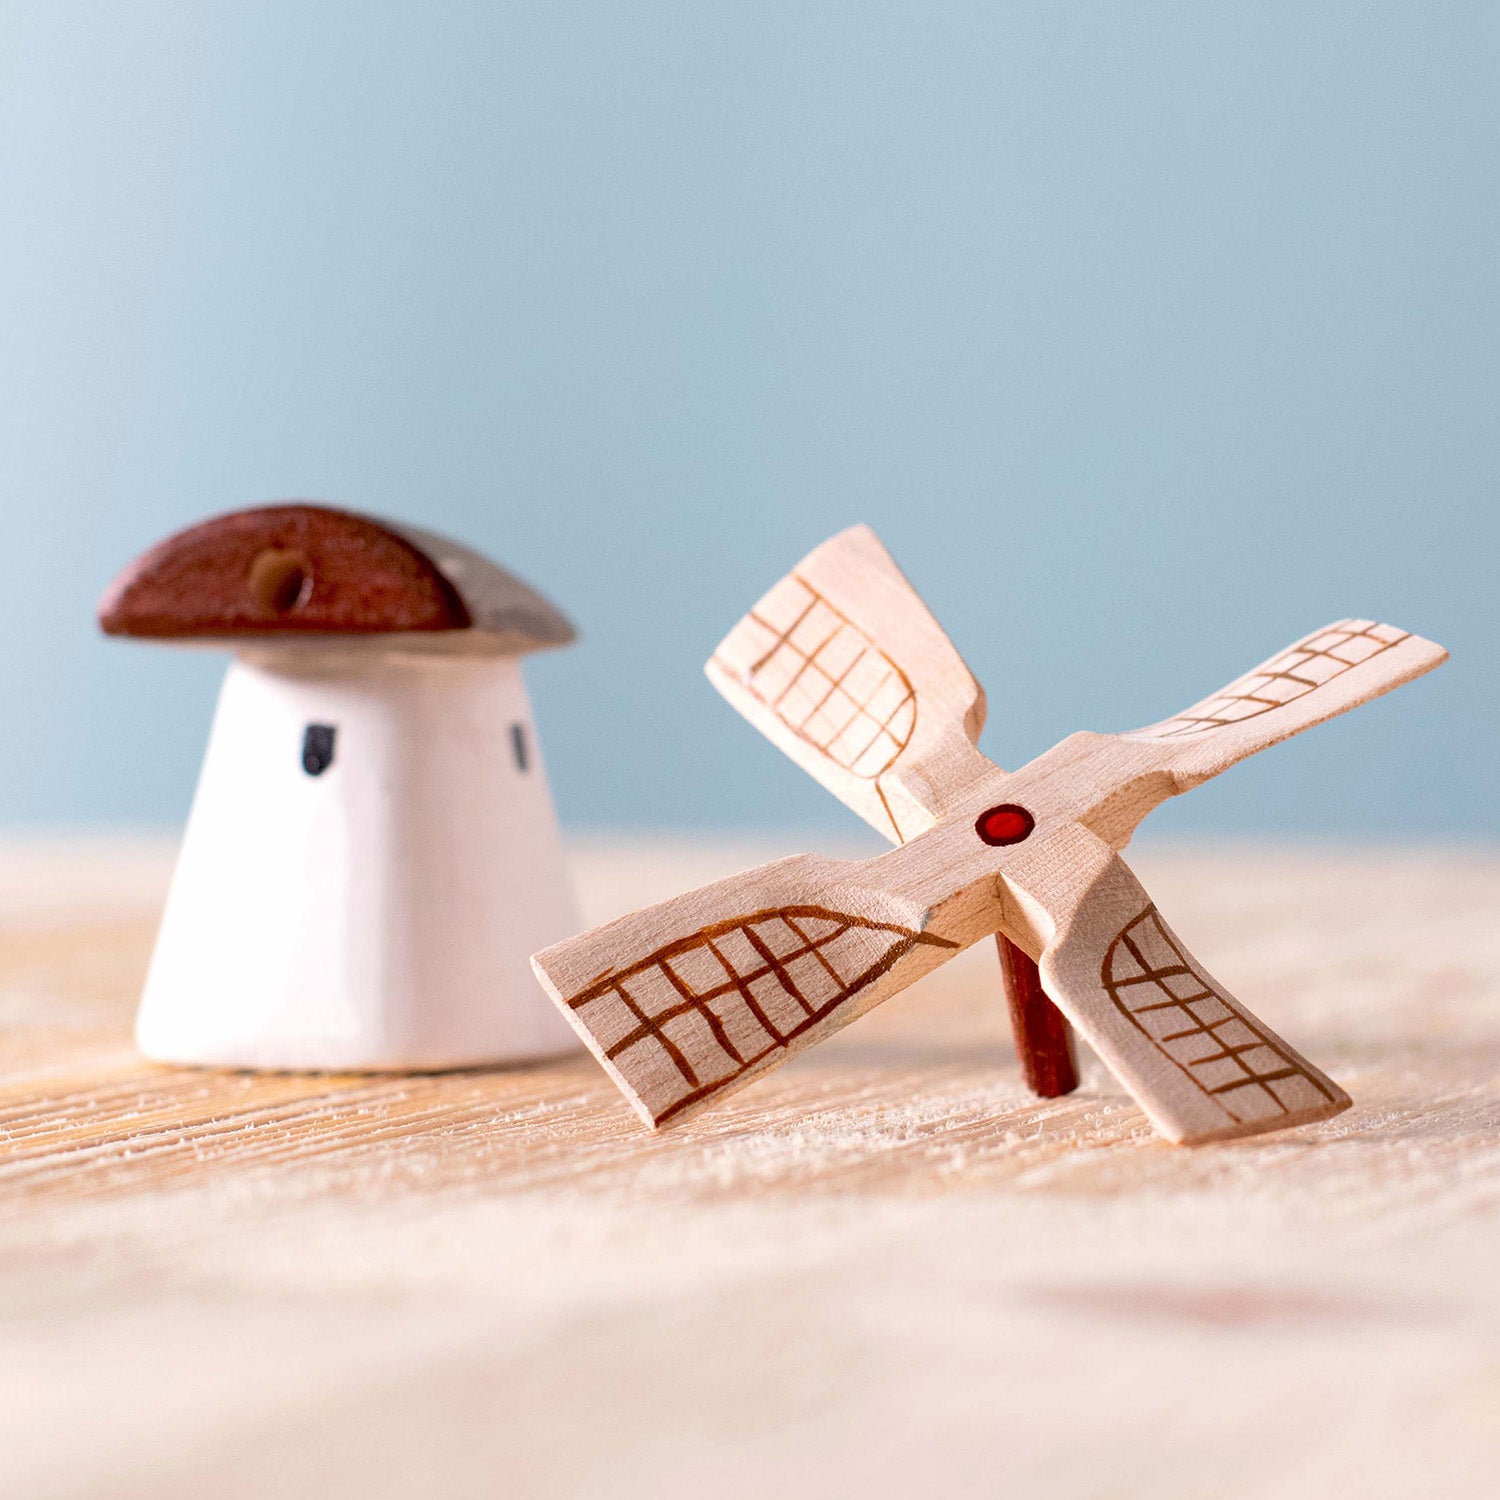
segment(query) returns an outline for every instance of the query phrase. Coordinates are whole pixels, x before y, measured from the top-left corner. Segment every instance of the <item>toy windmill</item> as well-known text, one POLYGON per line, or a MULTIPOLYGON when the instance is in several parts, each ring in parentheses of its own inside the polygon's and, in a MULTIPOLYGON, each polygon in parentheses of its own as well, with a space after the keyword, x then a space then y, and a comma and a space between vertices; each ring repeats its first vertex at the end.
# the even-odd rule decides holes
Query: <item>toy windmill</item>
POLYGON ((112 636, 233 651, 137 1019, 137 1042, 158 1061, 269 1069, 431 1069, 528 1060, 576 1047, 576 1039, 533 983, 527 955, 578 924, 520 662, 525 655, 571 642, 571 623, 531 586, 467 547, 406 525, 301 501, 218 515, 167 538, 132 562, 100 602, 101 627, 112 636))
POLYGON ((1190 709, 1128 734, 1075 733, 1015 773, 1006 773, 974 748, 984 717, 984 692, 872 531, 856 526, 817 548, 733 629, 708 663, 709 678, 745 717, 899 848, 860 863, 803 855, 775 862, 636 913, 538 953, 532 963, 547 990, 650 1125, 685 1119, 862 1015, 978 939, 997 933, 1041 1037, 1023 1031, 1051 1093, 1069 1088, 1066 1027, 1046 1025, 1049 996, 1167 1137, 1188 1144, 1246 1135, 1333 1116, 1351 1102, 1338 1086, 1231 997, 1182 946, 1118 853, 1151 808, 1254 753, 1421 675, 1447 658, 1441 647, 1389 625, 1347 619, 1307 637, 1190 709))

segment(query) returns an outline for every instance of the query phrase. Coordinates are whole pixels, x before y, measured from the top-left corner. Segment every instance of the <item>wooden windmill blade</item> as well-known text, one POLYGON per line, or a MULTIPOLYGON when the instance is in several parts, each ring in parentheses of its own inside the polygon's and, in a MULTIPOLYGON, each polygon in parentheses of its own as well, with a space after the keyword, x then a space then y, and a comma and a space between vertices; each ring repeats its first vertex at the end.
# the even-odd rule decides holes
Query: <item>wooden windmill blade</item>
POLYGON ((1164 922, 1156 906, 1124 862, 1101 840, 1076 825, 1033 852, 1008 864, 1003 878, 1013 892, 1037 909, 1032 926, 1050 932, 1038 962, 1047 993, 1131 1093, 1163 1136, 1179 1144, 1199 1144, 1311 1122, 1338 1114, 1352 1102, 1343 1090, 1215 982, 1164 922))
POLYGON ((1116 848, 1123 847, 1144 815, 1167 797, 1187 791, 1254 754, 1384 694, 1428 672, 1448 660, 1445 648, 1394 626, 1363 619, 1347 619, 1309 634, 1191 707, 1147 727, 1113 735, 1080 734, 1068 743, 1097 786, 1093 807, 1079 815, 1116 848))
POLYGON ((985 695, 958 653, 870 527, 856 525, 823 543, 772 587, 724 639, 705 667, 710 680, 732 705, 788 755, 885 836, 901 843, 930 828, 975 777, 995 769, 972 748, 984 723, 985 695))
POLYGON ((866 867, 805 854, 766 865, 641 911, 537 953, 531 963, 542 984, 648 1125, 682 1121, 840 1028, 955 954, 963 943, 922 930, 922 905, 860 882, 866 867))
POLYGON ((1183 790, 1200 783, 1248 756, 1384 694, 1428 672, 1448 659, 1446 649, 1394 626, 1364 619, 1345 619, 1309 634, 1194 706, 1151 726, 1125 733, 1121 738, 1170 746, 1174 752, 1174 770, 1183 790))
MULTIPOLYGON (((933 828, 978 781, 1000 773, 974 746, 985 720, 985 694, 940 626, 871 528, 857 525, 823 543, 774 586, 730 632, 705 667, 710 681, 752 724, 881 833, 898 845, 933 828)), ((1076 1063, 1065 1020, 1048 1002, 1031 959, 997 932, 996 938, 1018 1056, 1030 1087, 1042 1097, 1058 1097, 1078 1086, 1076 1063)))

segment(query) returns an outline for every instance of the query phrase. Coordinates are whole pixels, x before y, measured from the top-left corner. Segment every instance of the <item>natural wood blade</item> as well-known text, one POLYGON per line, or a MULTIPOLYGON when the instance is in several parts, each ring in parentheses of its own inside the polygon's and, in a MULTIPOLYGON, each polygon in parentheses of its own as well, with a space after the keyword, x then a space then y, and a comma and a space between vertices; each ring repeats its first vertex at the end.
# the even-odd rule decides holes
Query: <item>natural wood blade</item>
POLYGON ((992 768, 972 747, 985 720, 983 692, 942 630, 870 528, 858 525, 822 544, 765 595, 722 641, 705 668, 710 680, 735 708, 807 771, 879 831, 902 842, 931 827, 976 776, 992 768))
POLYGON ((1005 882, 1023 900, 1044 910, 1053 930, 1038 964, 1048 994, 1137 1100, 1160 1132, 1174 1142, 1192 1144, 1254 1134, 1326 1118, 1349 1106, 1347 1094, 1215 982, 1164 922, 1155 905, 1122 860, 1098 839, 1077 825, 1060 833, 1053 848, 1006 867, 1005 882))
POLYGON ((1144 816, 1168 797, 1187 791, 1247 757, 1381 695, 1433 669, 1448 658, 1445 649, 1396 627, 1365 620, 1343 620, 1309 635, 1190 708, 1148 727, 1118 734, 1076 733, 1032 764, 1065 777, 1070 812, 1115 848, 1123 848, 1144 816))
POLYGON ((1308 635, 1197 704, 1159 723, 1119 736, 1125 740, 1161 744, 1175 751, 1172 762, 1181 789, 1195 785, 1242 759, 1379 696, 1435 668, 1448 658, 1444 648, 1396 627, 1360 618, 1336 622, 1308 635))
POLYGON ((958 952, 959 942, 921 929, 922 908, 858 885, 860 865, 800 855, 753 870, 637 913, 541 952, 531 962, 541 982, 644 1119, 654 1126, 686 1118, 843 1026, 958 952))

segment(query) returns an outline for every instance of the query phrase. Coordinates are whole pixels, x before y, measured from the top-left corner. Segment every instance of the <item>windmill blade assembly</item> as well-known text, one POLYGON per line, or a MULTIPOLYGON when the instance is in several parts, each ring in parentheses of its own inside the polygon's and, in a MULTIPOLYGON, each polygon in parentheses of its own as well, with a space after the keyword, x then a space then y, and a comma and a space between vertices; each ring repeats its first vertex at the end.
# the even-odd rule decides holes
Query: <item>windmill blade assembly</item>
MULTIPOLYGON (((1076 733, 1012 774, 999 769, 974 747, 984 716, 983 690, 872 531, 858 526, 824 543, 775 586, 727 636, 706 668, 713 683, 752 724, 899 847, 862 863, 795 856, 668 901, 538 953, 532 963, 543 984, 649 1124, 685 1119, 853 1020, 985 935, 1000 937, 1016 1015, 1017 979, 1060 1008, 1168 1140, 1196 1144, 1323 1119, 1349 1106, 1347 1094, 1219 986, 1185 948, 1117 853, 1150 808, 1254 753, 1428 671, 1446 658, 1441 648, 1389 625, 1349 619, 1310 635, 1180 715, 1123 735, 1076 733)), ((1056 1055, 1028 1076, 1062 1078, 1048 1093, 1065 1092, 1073 1080, 1056 1055)), ((1017 1028, 1022 1054, 1036 1038, 1017 1028)), ((1050 1045, 1067 1045, 1061 1021, 1050 1045)))

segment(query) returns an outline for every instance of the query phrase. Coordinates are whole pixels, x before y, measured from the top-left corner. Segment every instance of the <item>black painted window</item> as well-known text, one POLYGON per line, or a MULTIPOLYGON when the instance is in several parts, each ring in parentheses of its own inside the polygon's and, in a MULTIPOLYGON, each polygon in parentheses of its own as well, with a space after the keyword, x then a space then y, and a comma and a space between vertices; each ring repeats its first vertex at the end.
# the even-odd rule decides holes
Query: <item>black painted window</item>
POLYGON ((305 730, 302 748, 302 765, 307 774, 315 777, 321 775, 333 763, 335 746, 336 726, 321 724, 308 724, 305 730))

